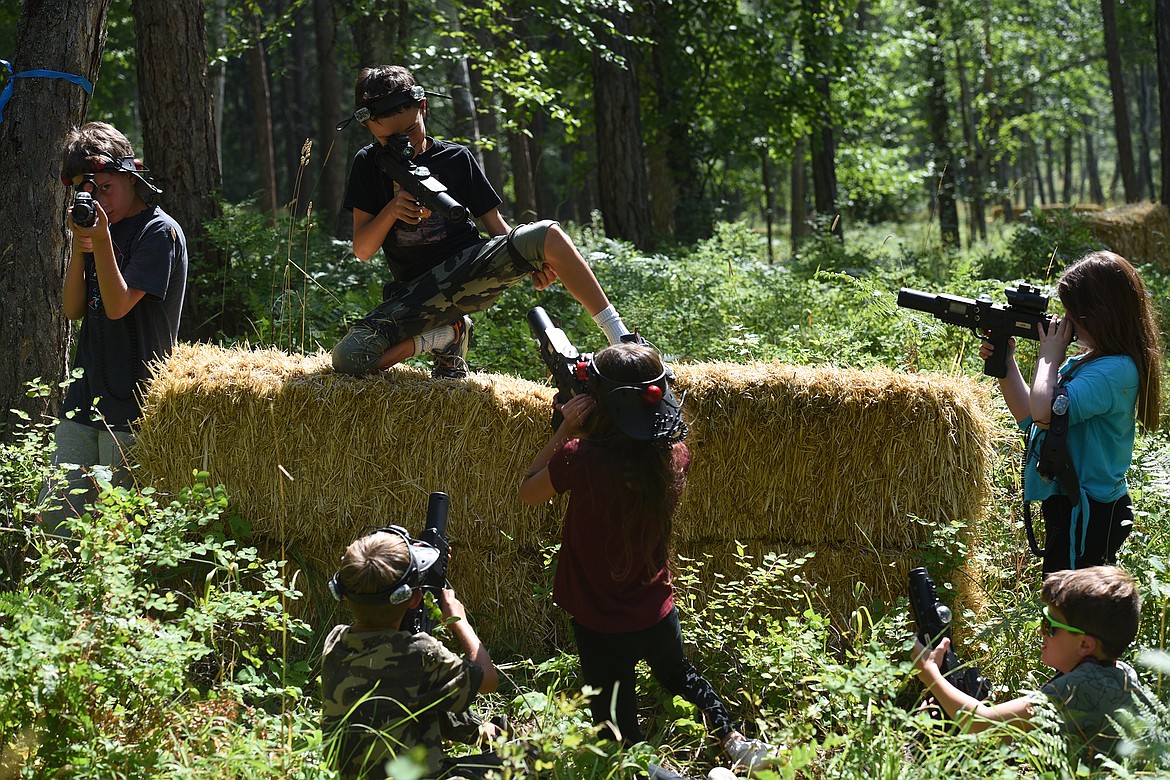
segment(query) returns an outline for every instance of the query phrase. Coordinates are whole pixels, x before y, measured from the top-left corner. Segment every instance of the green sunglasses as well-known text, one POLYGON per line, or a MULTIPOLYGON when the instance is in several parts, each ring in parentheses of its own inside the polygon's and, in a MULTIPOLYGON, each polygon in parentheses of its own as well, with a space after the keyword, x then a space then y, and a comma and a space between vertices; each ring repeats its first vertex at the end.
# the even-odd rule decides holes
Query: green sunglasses
POLYGON ((1075 634, 1087 634, 1084 630, 1075 627, 1058 621, 1051 617, 1048 606, 1045 606, 1042 611, 1042 615, 1045 620, 1040 624, 1048 636, 1054 636, 1057 628, 1061 628, 1075 634))

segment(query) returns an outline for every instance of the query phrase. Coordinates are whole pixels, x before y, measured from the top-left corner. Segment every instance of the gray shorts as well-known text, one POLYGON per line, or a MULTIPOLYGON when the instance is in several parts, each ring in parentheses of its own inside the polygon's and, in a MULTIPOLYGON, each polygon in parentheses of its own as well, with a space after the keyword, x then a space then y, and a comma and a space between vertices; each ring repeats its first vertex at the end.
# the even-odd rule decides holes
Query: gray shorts
POLYGON ((354 376, 361 376, 373 371, 384 352, 396 344, 441 326, 453 323, 465 315, 485 310, 506 290, 532 272, 542 269, 546 234, 556 221, 545 220, 516 226, 508 235, 493 237, 448 258, 423 275, 409 282, 389 286, 386 300, 355 325, 332 351, 334 370, 354 376))

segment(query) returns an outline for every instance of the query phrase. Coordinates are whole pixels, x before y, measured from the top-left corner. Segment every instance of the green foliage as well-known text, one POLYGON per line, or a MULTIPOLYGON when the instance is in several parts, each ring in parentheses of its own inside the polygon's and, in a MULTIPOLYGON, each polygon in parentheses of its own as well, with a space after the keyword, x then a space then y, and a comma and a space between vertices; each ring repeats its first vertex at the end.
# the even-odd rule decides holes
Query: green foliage
POLYGON ((331 238, 309 220, 289 217, 285 226, 274 226, 269 218, 250 207, 225 204, 223 215, 205 225, 210 242, 229 257, 229 274, 222 284, 206 285, 206 294, 229 300, 243 300, 246 311, 236 314, 249 324, 246 331, 221 334, 228 341, 241 340, 298 352, 313 352, 320 346, 329 349, 344 334, 347 324, 360 317, 381 300, 382 283, 390 277, 382 261, 362 262, 353 255, 350 243, 331 238))
POLYGON ((1059 209, 1055 210, 1039 210, 1024 215, 1021 225, 1014 230, 1003 250, 987 252, 982 262, 982 269, 985 276, 1004 280, 1029 279, 1054 283, 1063 269, 1088 252, 1100 250, 1102 246, 1092 233, 1085 215, 1071 210, 1059 209))
MULTIPOLYGON (((100 481, 101 499, 83 517, 67 520, 68 539, 46 538, 32 521, 1 530, 7 547, 14 541, 30 551, 25 572, 9 593, 0 594, 0 686, 7 694, 0 701, 0 768, 6 776, 175 777, 192 764, 210 766, 224 738, 233 741, 233 756, 251 742, 269 742, 266 748, 251 747, 257 758, 280 747, 281 722, 263 708, 299 704, 307 670, 283 663, 282 642, 299 642, 306 628, 284 612, 284 602, 299 595, 288 586, 282 564, 265 560, 235 540, 247 532, 228 512, 225 491, 206 485, 206 474, 197 474, 193 485, 168 504, 161 504, 152 490, 131 491, 100 481)), ((310 726, 295 740, 304 745, 313 732, 310 726)), ((310 763, 286 750, 288 763, 310 763)))

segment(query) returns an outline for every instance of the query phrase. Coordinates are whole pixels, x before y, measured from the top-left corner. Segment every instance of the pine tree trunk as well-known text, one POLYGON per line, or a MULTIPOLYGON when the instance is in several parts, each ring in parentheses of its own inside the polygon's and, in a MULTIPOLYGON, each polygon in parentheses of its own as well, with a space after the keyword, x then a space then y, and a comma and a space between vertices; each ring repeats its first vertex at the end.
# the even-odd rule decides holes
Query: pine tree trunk
POLYGON ((1088 177, 1090 190, 1090 200, 1099 205, 1103 205, 1105 200, 1099 172, 1098 164, 1092 132, 1091 123, 1087 122, 1084 135, 1085 151, 1085 169, 1088 177))
MULTIPOLYGON (((340 72, 337 21, 337 11, 334 0, 314 0, 317 61, 315 71, 317 75, 318 101, 315 142, 311 152, 310 162, 302 188, 307 190, 313 183, 309 171, 320 170, 317 192, 312 195, 317 216, 315 222, 324 226, 326 231, 333 235, 345 234, 347 226, 341 224, 343 208, 342 204, 346 182, 347 148, 340 135, 335 129, 338 120, 345 112, 343 97, 346 93, 340 72)), ((350 222, 346 213, 345 220, 350 222)))
POLYGON ((593 55, 593 73, 597 167, 601 207, 606 234, 612 237, 629 241, 639 248, 648 249, 651 241, 650 190, 641 125, 637 78, 635 73, 632 48, 622 35, 628 32, 629 24, 627 16, 615 14, 613 18, 617 35, 603 35, 606 47, 623 58, 625 68, 605 59, 598 52, 593 55))
POLYGON ((943 249, 957 249, 961 247, 958 212, 955 196, 955 166, 949 138, 949 106, 947 98, 945 74, 945 55, 941 44, 941 26, 937 20, 938 6, 936 0, 928 0, 921 5, 924 25, 932 42, 925 47, 925 109, 932 157, 936 179, 931 183, 939 221, 940 239, 943 249))
POLYGON ((132 5, 138 48, 137 66, 144 139, 143 158, 162 191, 161 205, 183 228, 189 252, 188 277, 200 282, 190 287, 181 321, 182 335, 186 338, 211 337, 219 330, 234 332, 236 306, 224 306, 220 290, 228 258, 213 248, 205 235, 204 224, 221 213, 215 197, 221 186, 208 66, 208 52, 202 0, 171 0, 164 4, 149 0, 135 0, 132 5), (231 322, 222 319, 226 313, 231 322))
POLYGON ((1157 56, 1157 77, 1159 101, 1160 131, 1160 149, 1161 181, 1160 200, 1162 204, 1170 206, 1170 0, 1155 0, 1155 32, 1157 56))
POLYGON ((806 171, 806 141, 804 137, 798 137, 794 145, 791 175, 791 203, 790 226, 791 246, 793 254, 797 253, 802 242, 811 233, 809 223, 809 215, 807 205, 808 193, 806 171))
POLYGON ((273 129, 271 107, 271 98, 264 42, 261 36, 262 29, 261 20, 258 14, 254 14, 251 21, 254 41, 248 50, 250 92, 253 110, 253 130, 257 151, 257 163, 262 199, 260 206, 275 218, 278 212, 278 200, 273 143, 273 129))
MULTIPOLYGON (((54 176, 60 170, 64 136, 84 119, 90 96, 80 86, 58 77, 13 77, 13 91, 0 123, 0 177, 7 193, 0 230, 0 441, 14 440, 14 408, 37 422, 56 417, 62 393, 55 385, 65 377, 70 327, 62 312, 63 279, 69 244, 63 215, 70 195, 54 176), (52 388, 48 397, 27 397, 27 383, 38 377, 52 388)), ((106 36, 107 0, 25 0, 18 23, 12 67, 14 74, 39 69, 68 73, 96 81, 106 36)))
POLYGON ((1117 28, 1115 0, 1101 0, 1101 4, 1106 56, 1110 81, 1114 113, 1114 120, 1119 169, 1127 203, 1135 202, 1138 198, 1137 185, 1132 148, 1131 131, 1120 52, 1119 37, 1117 28))

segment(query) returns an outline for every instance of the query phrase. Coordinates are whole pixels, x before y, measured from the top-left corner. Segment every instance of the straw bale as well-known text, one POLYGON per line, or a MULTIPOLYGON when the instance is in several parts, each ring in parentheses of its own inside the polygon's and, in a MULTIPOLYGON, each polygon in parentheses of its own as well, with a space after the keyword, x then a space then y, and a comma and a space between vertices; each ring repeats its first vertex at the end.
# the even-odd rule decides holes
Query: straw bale
POLYGON ((901 374, 883 369, 864 371, 779 365, 704 364, 677 368, 691 422, 690 444, 694 463, 675 528, 681 543, 702 538, 782 539, 795 544, 848 544, 905 549, 922 543, 927 529, 906 519, 910 515, 934 523, 981 518, 987 499, 993 430, 986 411, 987 394, 977 382, 928 374, 901 374))
MULTIPOLYGON (((547 439, 552 388, 517 378, 483 373, 460 380, 434 380, 418 369, 400 366, 359 380, 332 372, 327 354, 296 358, 279 351, 180 345, 157 371, 146 398, 133 456, 145 480, 170 493, 190 484, 192 470, 208 471, 213 482, 225 485, 235 510, 252 523, 255 534, 279 544, 318 578, 331 572, 347 542, 374 526, 396 523, 420 531, 429 492, 440 490, 451 496, 448 532, 453 546, 452 581, 490 640, 530 652, 559 640, 564 621, 547 598, 535 601, 530 594, 548 586, 543 552, 558 542, 564 499, 534 509, 519 502, 516 492, 522 472, 547 439)), ((990 489, 992 427, 986 386, 967 378, 777 365, 704 364, 675 367, 691 428, 692 469, 675 524, 678 549, 734 549, 734 539, 782 550, 817 550, 809 570, 831 587, 831 603, 847 615, 856 582, 883 598, 903 588, 912 550, 924 541, 928 524, 981 523, 990 489)), ((731 563, 719 557, 712 571, 731 563)))
POLYGON ((1089 224, 1094 234, 1106 247, 1134 262, 1141 263, 1154 263, 1162 267, 1170 267, 1170 208, 1164 205, 1148 202, 1122 205, 1089 216, 1089 224))

